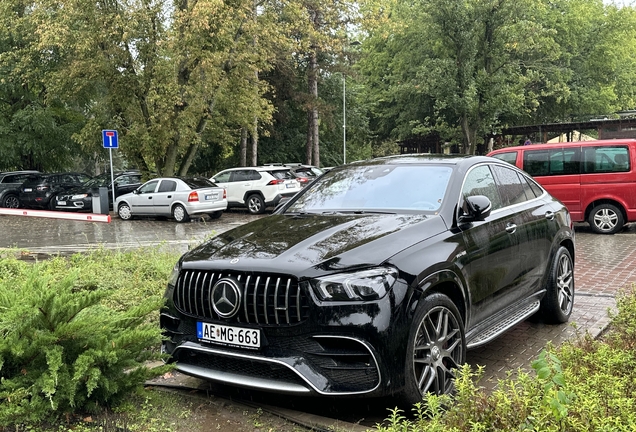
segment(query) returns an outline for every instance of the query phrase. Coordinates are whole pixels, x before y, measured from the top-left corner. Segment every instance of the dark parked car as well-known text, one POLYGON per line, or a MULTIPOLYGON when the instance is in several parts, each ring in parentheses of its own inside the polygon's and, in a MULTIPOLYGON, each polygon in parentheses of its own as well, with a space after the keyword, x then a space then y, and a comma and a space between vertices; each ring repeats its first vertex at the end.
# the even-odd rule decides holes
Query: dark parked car
POLYGON ((39 173, 33 169, 28 171, 20 171, 4 172, 0 173, 0 207, 11 208, 19 208, 20 206, 19 196, 20 188, 23 183, 30 175, 39 173))
POLYGON ((37 174, 30 175, 20 188, 19 197, 20 203, 22 207, 31 208, 54 209, 55 202, 51 199, 57 194, 62 193, 75 187, 80 186, 91 177, 82 173, 69 172, 67 173, 37 174))
POLYGON ((112 210, 113 203, 112 196, 112 184, 115 183, 115 197, 134 191, 141 185, 141 172, 134 170, 132 171, 113 172, 114 181, 111 184, 111 173, 107 172, 94 177, 81 186, 69 190, 56 196, 54 200, 54 208, 58 210, 73 211, 87 211, 92 212, 92 206, 93 194, 101 188, 107 188, 109 206, 112 210))
POLYGON ((537 312, 548 322, 565 323, 570 317, 574 301, 574 266, 575 236, 568 210, 521 170, 497 159, 477 156, 406 155, 353 163, 332 169, 289 200, 273 214, 218 235, 180 257, 165 292, 167 302, 159 320, 167 337, 162 346, 180 372, 231 385, 289 394, 350 397, 393 395, 410 404, 421 400, 423 393, 441 394, 451 392, 457 367, 465 362, 466 350, 485 344, 537 312))

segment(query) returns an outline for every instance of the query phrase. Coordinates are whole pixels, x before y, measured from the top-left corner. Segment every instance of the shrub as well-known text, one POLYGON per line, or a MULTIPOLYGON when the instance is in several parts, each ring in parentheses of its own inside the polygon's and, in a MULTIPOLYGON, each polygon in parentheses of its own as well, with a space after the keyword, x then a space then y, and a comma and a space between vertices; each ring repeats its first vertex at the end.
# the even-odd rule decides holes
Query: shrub
MULTIPOLYGON (((143 266, 133 269, 126 266, 126 294, 122 295, 110 286, 107 276, 120 271, 108 266, 114 260, 124 259, 127 255, 101 251, 84 257, 60 258, 24 266, 11 257, 0 259, 0 268, 11 269, 0 278, 0 426, 36 422, 46 419, 50 420, 72 412, 91 412, 116 401, 151 377, 163 372, 165 367, 150 369, 146 366, 148 361, 161 358, 158 349, 161 337, 158 324, 154 318, 162 304, 162 293, 172 264, 164 260, 167 268, 150 269, 155 277, 138 274, 143 266)), ((137 250, 137 265, 141 258, 137 250)))

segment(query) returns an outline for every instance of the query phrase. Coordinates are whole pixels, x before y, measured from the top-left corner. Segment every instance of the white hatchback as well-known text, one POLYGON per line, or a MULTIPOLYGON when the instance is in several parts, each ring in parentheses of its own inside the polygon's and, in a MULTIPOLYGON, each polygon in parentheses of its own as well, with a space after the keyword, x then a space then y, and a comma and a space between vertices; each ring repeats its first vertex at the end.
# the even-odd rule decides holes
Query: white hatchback
POLYGON ((205 178, 196 177, 188 178, 158 178, 148 181, 132 192, 121 196, 116 199, 115 209, 122 220, 128 220, 135 216, 156 216, 171 217, 178 222, 187 222, 191 216, 207 214, 214 219, 219 218, 227 207, 226 191, 205 178))
POLYGON ((274 207, 284 198, 291 197, 301 190, 301 186, 288 167, 264 166, 260 167, 244 167, 227 169, 216 174, 210 180, 217 185, 225 188, 227 192, 228 207, 246 207, 251 214, 259 214, 264 212, 267 207, 274 207))

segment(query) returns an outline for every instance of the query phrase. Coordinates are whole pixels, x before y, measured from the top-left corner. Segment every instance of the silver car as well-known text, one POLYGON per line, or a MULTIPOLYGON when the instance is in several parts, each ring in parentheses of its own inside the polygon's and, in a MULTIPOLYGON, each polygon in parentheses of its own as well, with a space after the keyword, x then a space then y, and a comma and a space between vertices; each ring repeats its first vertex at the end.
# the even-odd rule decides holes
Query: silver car
POLYGON ((171 217, 178 222, 187 222, 191 216, 207 214, 214 219, 219 218, 227 207, 226 190, 205 178, 198 177, 180 178, 171 177, 153 179, 145 183, 131 193, 119 196, 116 200, 115 208, 121 220, 128 220, 136 216, 152 216, 171 217))

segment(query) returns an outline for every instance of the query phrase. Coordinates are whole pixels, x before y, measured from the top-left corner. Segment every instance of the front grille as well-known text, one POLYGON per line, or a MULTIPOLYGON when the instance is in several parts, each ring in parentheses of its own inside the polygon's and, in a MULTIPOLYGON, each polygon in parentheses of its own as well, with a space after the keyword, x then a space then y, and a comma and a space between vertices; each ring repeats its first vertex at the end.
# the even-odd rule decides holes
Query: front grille
POLYGON ((302 292, 296 279, 285 275, 267 274, 247 274, 236 272, 222 272, 191 270, 184 270, 180 274, 175 287, 173 300, 176 308, 183 313, 191 316, 238 323, 257 324, 264 326, 276 326, 296 324, 302 322, 307 319, 309 311, 306 297, 302 292), (211 295, 213 287, 218 280, 229 276, 239 282, 242 288, 242 303, 238 312, 234 317, 228 319, 220 318, 213 308, 211 295))

